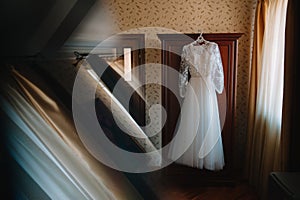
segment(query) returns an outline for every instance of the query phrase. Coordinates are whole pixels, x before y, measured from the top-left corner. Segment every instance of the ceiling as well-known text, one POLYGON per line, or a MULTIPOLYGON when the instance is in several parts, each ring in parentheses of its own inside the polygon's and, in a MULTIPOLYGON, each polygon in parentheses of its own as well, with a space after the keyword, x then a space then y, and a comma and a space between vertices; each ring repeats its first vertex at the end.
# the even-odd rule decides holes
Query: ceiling
POLYGON ((7 1, 2 1, 0 5, 2 33, 1 42, 2 46, 1 51, 1 56, 32 56, 38 54, 49 54, 54 52, 61 46, 62 46, 84 17, 96 0, 27 0, 11 0, 7 1))

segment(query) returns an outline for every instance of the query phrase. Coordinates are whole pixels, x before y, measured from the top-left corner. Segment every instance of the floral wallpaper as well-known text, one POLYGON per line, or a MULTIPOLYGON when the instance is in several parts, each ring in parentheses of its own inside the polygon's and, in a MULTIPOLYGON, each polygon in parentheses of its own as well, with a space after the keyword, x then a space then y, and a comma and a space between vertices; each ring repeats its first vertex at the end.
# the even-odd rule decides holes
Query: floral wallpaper
MULTIPOLYGON (((238 151, 243 151, 243 147, 246 139, 247 121, 247 102, 249 71, 251 51, 252 47, 251 42, 253 34, 253 26, 255 14, 256 0, 167 0, 150 0, 146 1, 142 0, 104 0, 102 4, 107 6, 106 12, 114 20, 113 23, 117 28, 116 32, 121 31, 126 31, 137 28, 146 27, 162 27, 183 33, 197 33, 200 31, 207 33, 224 33, 228 32, 233 33, 237 32, 243 34, 239 41, 238 63, 237 92, 236 126, 235 128, 237 140, 240 145, 237 145, 238 151)), ((153 84, 147 86, 146 93, 148 101, 152 104, 160 103, 160 86, 153 84)), ((160 51, 151 49, 153 50, 146 51, 146 61, 150 63, 159 63, 161 58, 160 51)), ((160 48, 160 42, 151 35, 149 40, 146 33, 146 45, 160 48)), ((146 72, 146 78, 160 77, 160 70, 152 70, 151 66, 147 66, 150 68, 146 72)), ((160 147, 160 135, 153 139, 156 146, 160 147)))
MULTIPOLYGON (((199 31, 206 33, 243 33, 243 35, 239 40, 237 79, 237 106, 235 116, 236 124, 235 131, 235 135, 237 143, 235 146, 241 161, 243 158, 243 153, 246 140, 247 120, 247 110, 249 70, 251 59, 251 43, 253 35, 253 28, 256 4, 257 0, 156 0, 99 0, 91 10, 74 33, 73 38, 85 41, 99 40, 105 36, 123 32, 132 33, 145 33, 146 41, 146 47, 151 47, 146 50, 146 80, 153 80, 158 83, 161 78, 159 63, 161 62, 160 48, 161 44, 156 34, 161 33, 179 32, 182 33, 199 33, 199 31)), ((153 105, 160 104, 161 93, 159 84, 154 83, 146 86, 147 111, 153 105)), ((158 149, 161 145, 161 134, 151 137, 152 142, 158 149)), ((161 125, 157 119, 154 123, 146 132, 151 133, 161 125)), ((151 111, 155 119, 160 117, 161 111, 157 106, 151 111)), ((149 113, 146 116, 147 121, 150 122, 149 113)))

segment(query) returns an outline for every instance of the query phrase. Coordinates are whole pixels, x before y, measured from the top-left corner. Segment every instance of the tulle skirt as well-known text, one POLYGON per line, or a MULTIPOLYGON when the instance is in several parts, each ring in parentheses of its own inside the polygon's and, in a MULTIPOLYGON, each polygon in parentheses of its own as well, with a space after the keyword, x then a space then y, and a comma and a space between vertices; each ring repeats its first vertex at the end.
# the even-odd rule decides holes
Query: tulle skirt
POLYGON ((209 80, 206 80, 201 77, 192 77, 189 82, 186 94, 181 107, 181 112, 177 122, 176 130, 169 150, 168 157, 176 163, 201 169, 216 170, 221 170, 225 166, 221 134, 221 130, 217 98, 215 90, 209 80))

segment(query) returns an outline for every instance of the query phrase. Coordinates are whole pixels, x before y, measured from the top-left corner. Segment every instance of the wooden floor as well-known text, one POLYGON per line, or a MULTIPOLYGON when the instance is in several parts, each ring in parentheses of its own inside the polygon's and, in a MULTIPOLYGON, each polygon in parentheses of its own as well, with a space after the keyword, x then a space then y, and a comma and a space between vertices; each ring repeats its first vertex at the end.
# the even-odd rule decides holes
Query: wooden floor
POLYGON ((190 183, 188 185, 180 181, 166 180, 163 176, 159 178, 155 178, 151 180, 152 189, 153 189, 156 195, 158 200, 257 200, 259 199, 252 188, 244 182, 235 182, 235 184, 218 184, 214 186, 210 185, 190 183))
POLYGON ((244 184, 240 184, 242 185, 231 186, 203 187, 204 186, 198 187, 200 186, 196 187, 186 186, 187 187, 176 185, 170 185, 166 187, 166 186, 160 189, 158 194, 159 198, 159 199, 166 200, 256 200, 258 199, 256 195, 250 187, 244 184))

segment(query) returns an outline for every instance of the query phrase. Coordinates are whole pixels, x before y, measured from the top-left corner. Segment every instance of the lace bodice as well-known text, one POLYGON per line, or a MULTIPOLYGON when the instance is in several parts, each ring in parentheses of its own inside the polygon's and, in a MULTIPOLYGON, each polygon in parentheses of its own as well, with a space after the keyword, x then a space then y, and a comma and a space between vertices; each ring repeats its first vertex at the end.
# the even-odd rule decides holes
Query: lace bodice
POLYGON ((223 68, 219 48, 217 44, 213 42, 207 42, 201 45, 195 45, 196 41, 184 46, 182 51, 180 67, 179 84, 180 97, 185 97, 186 88, 188 81, 188 72, 190 72, 191 77, 202 77, 205 81, 209 81, 213 83, 214 88, 218 93, 222 93, 224 86, 224 79, 223 68))

